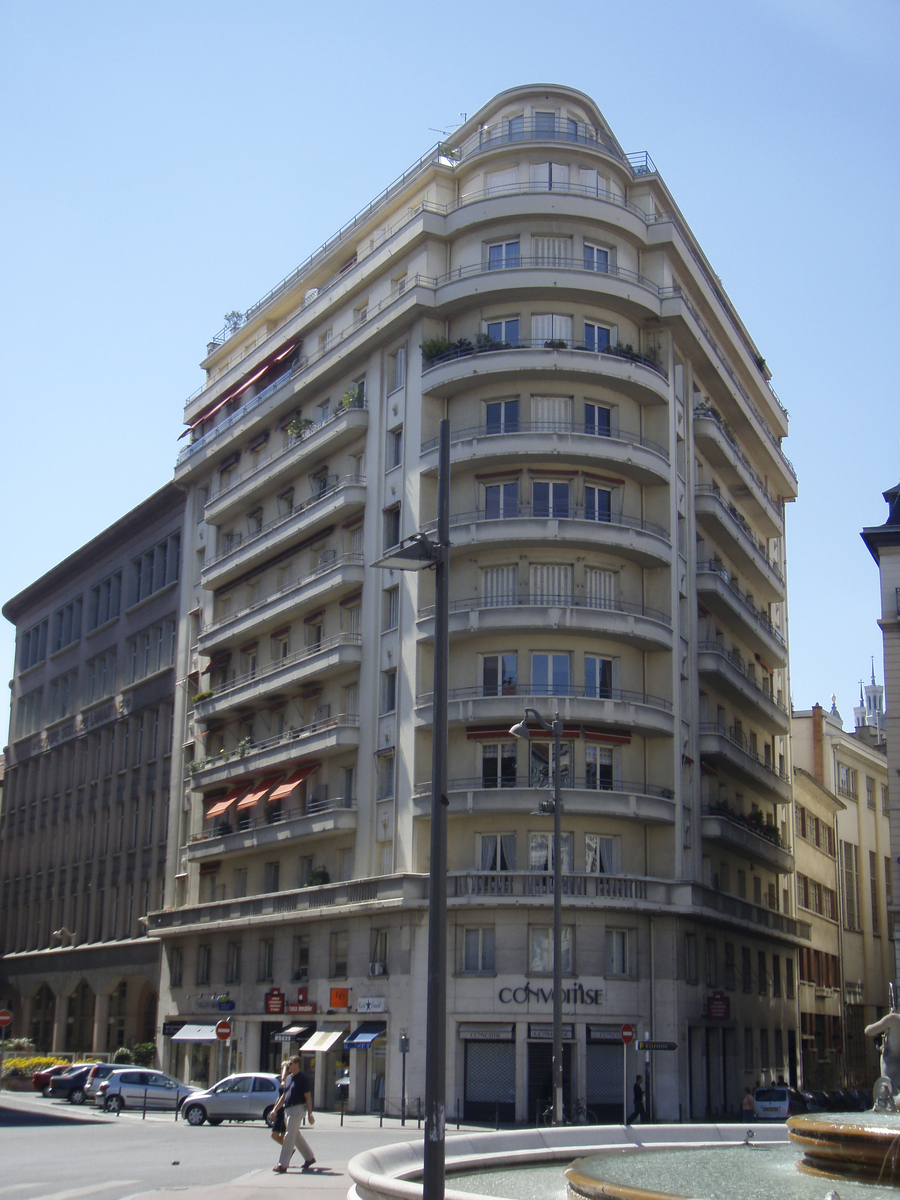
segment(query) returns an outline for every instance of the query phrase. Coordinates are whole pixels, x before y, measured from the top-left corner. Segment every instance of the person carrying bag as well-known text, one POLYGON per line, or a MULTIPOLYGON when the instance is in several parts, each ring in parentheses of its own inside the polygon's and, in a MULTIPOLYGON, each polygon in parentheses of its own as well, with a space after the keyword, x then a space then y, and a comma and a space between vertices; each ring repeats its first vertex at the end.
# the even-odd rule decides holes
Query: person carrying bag
POLYGON ((305 1112, 310 1125, 315 1123, 312 1107, 311 1089, 309 1079, 301 1070, 301 1058, 293 1055, 289 1064, 290 1074, 286 1081, 284 1091, 273 1108, 273 1123, 281 1112, 286 1122, 286 1130, 283 1138, 281 1155, 278 1164, 272 1169, 277 1173, 285 1173, 293 1153, 296 1148, 304 1155, 303 1170, 310 1168, 316 1161, 311 1149, 300 1131, 301 1123, 305 1112))

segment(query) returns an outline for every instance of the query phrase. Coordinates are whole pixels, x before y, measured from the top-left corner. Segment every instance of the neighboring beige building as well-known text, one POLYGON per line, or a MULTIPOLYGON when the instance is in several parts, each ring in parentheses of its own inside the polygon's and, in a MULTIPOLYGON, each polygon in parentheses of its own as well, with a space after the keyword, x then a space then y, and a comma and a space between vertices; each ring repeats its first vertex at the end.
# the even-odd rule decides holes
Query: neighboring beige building
POLYGON ((245 1068, 271 1067, 289 1045, 306 1051, 319 1105, 335 1102, 334 1078, 349 1065, 352 1109, 398 1108, 402 1034, 409 1035, 408 1096, 423 1094, 432 698, 433 580, 372 567, 385 549, 435 521, 438 421, 452 420, 448 1031, 448 1113, 530 1120, 550 1087, 551 821, 535 813, 554 770, 546 738, 519 745, 507 732, 528 706, 563 719, 565 1095, 621 1119, 623 1022, 679 1050, 629 1058, 628 1075, 648 1074, 655 1114, 672 1120, 737 1110, 745 1083, 799 1070, 797 968, 811 923, 793 914, 784 518, 797 479, 780 446, 788 424, 759 353, 649 157, 625 154, 592 99, 567 87, 536 85, 501 92, 207 347, 205 386, 184 405, 191 439, 179 455, 175 480, 189 495, 184 559, 191 624, 178 672, 192 681, 179 731, 193 746, 171 860, 173 907, 151 915, 150 928, 163 942, 160 1025, 165 1063, 192 1079, 215 1074, 227 1063, 211 1032, 219 1014, 235 1019, 234 1059, 245 1068))
MULTIPOLYGON (((870 1087, 880 1071, 875 1039, 865 1037, 864 1028, 886 1012, 889 1005, 889 984, 895 977, 893 922, 888 910, 892 900, 887 746, 877 726, 861 726, 849 734, 843 730, 840 715, 834 707, 828 715, 818 704, 811 710, 793 713, 792 726, 794 768, 802 766, 826 792, 836 797, 842 805, 835 818, 835 829, 841 923, 841 974, 838 980, 813 964, 814 979, 807 979, 818 991, 839 986, 842 992, 842 1050, 845 1086, 870 1087)), ((809 989, 801 988, 801 1011, 819 1013, 819 1008, 803 1007, 809 989)), ((831 876, 827 866, 819 878, 824 887, 831 876)), ((816 940, 814 927, 814 952, 827 949, 816 940)))
MULTIPOLYGON (((39 1050, 101 1053, 155 1038, 157 1018, 159 942, 148 938, 141 917, 164 902, 172 756, 175 640, 183 606, 180 573, 184 496, 171 482, 3 605, 3 616, 16 625, 16 652, 0 839, 0 997, 13 1013, 12 1036, 31 1036, 39 1050)), ((180 745, 175 748, 180 780, 180 745)))

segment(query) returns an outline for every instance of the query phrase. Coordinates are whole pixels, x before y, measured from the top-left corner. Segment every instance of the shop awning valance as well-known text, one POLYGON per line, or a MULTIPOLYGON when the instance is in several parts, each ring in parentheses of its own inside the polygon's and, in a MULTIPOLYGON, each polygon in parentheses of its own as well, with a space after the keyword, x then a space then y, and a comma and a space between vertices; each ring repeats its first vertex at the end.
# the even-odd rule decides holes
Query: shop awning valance
POLYGON ((371 1043, 386 1032, 386 1023, 381 1021, 364 1022, 344 1040, 344 1049, 368 1049, 371 1043))

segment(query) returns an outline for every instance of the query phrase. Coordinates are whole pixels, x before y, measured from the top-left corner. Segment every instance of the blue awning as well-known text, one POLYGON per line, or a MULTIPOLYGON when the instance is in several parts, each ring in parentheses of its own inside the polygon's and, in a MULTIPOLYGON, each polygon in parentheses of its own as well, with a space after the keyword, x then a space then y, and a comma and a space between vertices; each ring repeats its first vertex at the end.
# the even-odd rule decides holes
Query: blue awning
POLYGON ((371 1043, 386 1032, 386 1022, 364 1022, 344 1040, 344 1049, 368 1049, 371 1043))

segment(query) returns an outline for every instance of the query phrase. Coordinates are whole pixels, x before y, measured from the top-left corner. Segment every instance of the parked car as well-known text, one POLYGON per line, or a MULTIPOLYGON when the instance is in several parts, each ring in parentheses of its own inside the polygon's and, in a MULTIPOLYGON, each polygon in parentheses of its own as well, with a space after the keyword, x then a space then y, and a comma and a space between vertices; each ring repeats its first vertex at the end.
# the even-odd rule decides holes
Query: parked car
POLYGON ((100 1084, 119 1068, 115 1063, 96 1063, 90 1071, 84 1087, 84 1098, 88 1103, 97 1103, 100 1084))
POLYGON ((764 1087, 759 1087, 755 1090, 754 1097, 757 1118, 763 1120, 783 1120, 792 1115, 797 1115, 808 1111, 807 1103, 800 1092, 785 1085, 773 1085, 764 1087))
POLYGON ((41 1092, 45 1097, 49 1097, 49 1091, 51 1080, 56 1076, 69 1069, 70 1064, 66 1063, 62 1064, 56 1064, 35 1072, 32 1077, 32 1083, 35 1090, 41 1092))
POLYGON ((190 1125, 201 1126, 206 1120, 212 1125, 219 1125, 224 1120, 242 1121, 251 1120, 266 1120, 279 1095, 279 1077, 273 1074, 261 1073, 231 1075, 207 1090, 193 1093, 183 1106, 183 1117, 190 1125))
POLYGON ((823 1094, 810 1092, 800 1092, 806 1106, 806 1112, 811 1113, 819 1113, 827 1110, 827 1101, 823 1094))
POLYGON ((180 1108, 185 1098, 198 1090, 183 1083, 160 1071, 128 1067, 115 1069, 106 1079, 102 1080, 97 1091, 97 1104, 106 1111, 118 1112, 126 1108, 141 1110, 145 1107, 149 1109, 162 1109, 170 1111, 180 1108))
POLYGON ((54 1076, 50 1082, 49 1095, 53 1098, 63 1098, 74 1104, 79 1105, 83 1103, 85 1098, 84 1088, 91 1070, 96 1063, 90 1062, 86 1063, 74 1064, 66 1070, 54 1076))

